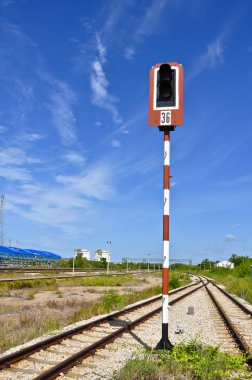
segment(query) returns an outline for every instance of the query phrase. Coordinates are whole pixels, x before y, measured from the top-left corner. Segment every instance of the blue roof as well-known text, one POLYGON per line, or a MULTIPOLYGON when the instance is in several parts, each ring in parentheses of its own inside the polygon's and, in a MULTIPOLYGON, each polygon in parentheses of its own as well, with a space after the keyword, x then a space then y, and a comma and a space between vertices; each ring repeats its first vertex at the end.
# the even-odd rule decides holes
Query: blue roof
POLYGON ((15 247, 10 247, 0 246, 0 256, 3 256, 3 254, 6 254, 11 257, 24 258, 42 258, 50 260, 60 260, 61 256, 51 252, 37 250, 31 249, 23 249, 15 247))

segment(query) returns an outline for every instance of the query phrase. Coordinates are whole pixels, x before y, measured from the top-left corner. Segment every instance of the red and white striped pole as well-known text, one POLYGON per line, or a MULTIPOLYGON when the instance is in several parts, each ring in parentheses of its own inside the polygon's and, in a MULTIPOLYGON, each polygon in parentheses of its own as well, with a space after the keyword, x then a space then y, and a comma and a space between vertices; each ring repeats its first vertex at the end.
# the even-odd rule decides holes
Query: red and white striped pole
POLYGON ((162 288, 162 337, 160 341, 157 346, 157 348, 162 349, 171 349, 172 345, 169 340, 168 335, 169 314, 168 312, 169 302, 169 298, 168 294, 169 290, 169 200, 170 196, 169 192, 170 184, 170 130, 164 129, 164 169, 163 178, 164 200, 163 225, 163 265, 162 288))

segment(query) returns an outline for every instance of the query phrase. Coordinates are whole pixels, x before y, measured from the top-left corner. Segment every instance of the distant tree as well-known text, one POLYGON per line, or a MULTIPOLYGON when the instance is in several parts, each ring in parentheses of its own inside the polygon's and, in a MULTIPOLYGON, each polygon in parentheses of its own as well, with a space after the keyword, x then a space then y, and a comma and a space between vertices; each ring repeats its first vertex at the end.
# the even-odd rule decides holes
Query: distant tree
POLYGON ((247 264, 252 260, 247 256, 241 256, 234 254, 233 253, 229 259, 230 262, 234 263, 235 266, 238 266, 242 264, 247 263, 247 264))
POLYGON ((203 259, 199 265, 200 269, 207 270, 211 269, 213 268, 215 263, 214 262, 209 260, 210 259, 204 259, 204 261, 203 259))
POLYGON ((100 259, 101 267, 105 268, 107 264, 107 262, 106 258, 103 257, 100 259))

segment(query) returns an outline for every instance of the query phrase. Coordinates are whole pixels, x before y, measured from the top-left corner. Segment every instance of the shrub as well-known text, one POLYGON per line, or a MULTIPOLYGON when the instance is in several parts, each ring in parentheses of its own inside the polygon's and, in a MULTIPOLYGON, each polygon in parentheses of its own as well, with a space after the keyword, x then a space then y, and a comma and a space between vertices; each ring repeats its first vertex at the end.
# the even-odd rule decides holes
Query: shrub
POLYGON ((172 351, 158 351, 147 349, 144 355, 129 361, 124 368, 119 371, 119 373, 114 375, 114 380, 173 380, 177 379, 192 380, 214 380, 241 379, 249 378, 248 370, 245 364, 246 357, 242 354, 238 355, 231 355, 233 354, 220 352, 219 347, 206 346, 197 341, 193 341, 187 344, 181 344, 174 347, 172 351))
POLYGON ((123 296, 121 296, 114 290, 110 290, 108 293, 103 296, 102 305, 105 312, 109 312, 120 308, 124 306, 125 304, 125 300, 124 302, 123 296))

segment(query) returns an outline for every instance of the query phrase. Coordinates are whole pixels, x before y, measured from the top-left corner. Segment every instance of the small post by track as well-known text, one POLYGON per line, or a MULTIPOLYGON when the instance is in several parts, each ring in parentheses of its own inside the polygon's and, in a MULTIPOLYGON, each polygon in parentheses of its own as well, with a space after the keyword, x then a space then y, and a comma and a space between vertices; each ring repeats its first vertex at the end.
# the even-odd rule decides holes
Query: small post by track
POLYGON ((164 159, 163 182, 164 200, 163 223, 163 259, 162 282, 162 335, 161 339, 157 345, 156 349, 165 349, 172 350, 172 345, 168 337, 169 313, 169 263, 170 249, 169 245, 170 239, 169 233, 170 217, 170 140, 170 132, 175 130, 175 127, 183 124, 183 70, 182 65, 175 62, 157 64, 151 68, 150 73, 149 108, 149 126, 158 126, 160 131, 164 133, 164 159))

